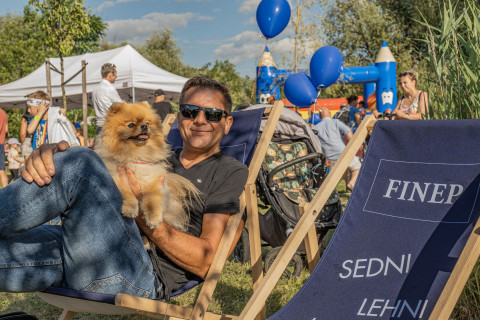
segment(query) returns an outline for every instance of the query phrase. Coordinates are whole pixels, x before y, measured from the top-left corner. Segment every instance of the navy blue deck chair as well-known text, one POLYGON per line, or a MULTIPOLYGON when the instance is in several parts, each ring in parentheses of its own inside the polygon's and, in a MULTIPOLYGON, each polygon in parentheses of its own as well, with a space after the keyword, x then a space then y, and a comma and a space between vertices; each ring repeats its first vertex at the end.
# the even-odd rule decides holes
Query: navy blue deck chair
MULTIPOLYGON (((72 319, 75 313, 82 312, 117 315, 126 314, 135 314, 162 319, 234 319, 232 316, 215 314, 206 311, 232 244, 241 219, 242 213, 245 209, 245 202, 251 196, 244 193, 241 195, 240 214, 232 215, 229 220, 211 266, 204 281, 194 308, 184 307, 167 303, 163 301, 147 299, 123 294, 114 295, 86 292, 62 288, 50 288, 36 294, 43 300, 64 310, 59 319, 72 319)), ((256 110, 237 112, 232 113, 234 120, 233 125, 228 135, 223 138, 221 144, 221 151, 235 158, 249 166, 249 176, 246 184, 254 183, 283 107, 283 103, 279 102, 272 107, 256 110), (258 139, 260 123, 263 117, 268 117, 267 127, 258 139)), ((168 139, 173 147, 182 147, 182 141, 178 131, 176 123, 173 123, 168 139)), ((199 279, 186 284, 182 289, 172 293, 172 297, 178 296, 199 284, 203 280, 199 279)))
MULTIPOLYGON (((343 216, 325 252, 308 280, 296 295, 281 309, 268 319, 291 319, 448 319, 469 276, 480 254, 480 149, 477 144, 480 133, 480 120, 382 121, 375 124, 358 179, 343 216)), ((306 211, 269 271, 238 319, 254 319, 317 215, 367 134, 367 127, 373 126, 374 120, 370 118, 363 122, 306 211)))

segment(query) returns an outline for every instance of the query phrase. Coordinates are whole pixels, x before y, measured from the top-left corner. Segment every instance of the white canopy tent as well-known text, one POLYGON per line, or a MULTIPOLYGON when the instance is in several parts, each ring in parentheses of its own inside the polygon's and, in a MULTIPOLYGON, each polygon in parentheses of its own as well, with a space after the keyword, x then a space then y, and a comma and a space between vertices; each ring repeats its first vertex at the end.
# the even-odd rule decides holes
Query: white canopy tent
MULTIPOLYGON (((91 92, 101 79, 100 69, 103 64, 108 62, 116 65, 118 75, 114 84, 122 99, 127 102, 140 101, 148 101, 152 104, 154 91, 161 88, 165 91, 165 101, 177 101, 183 85, 188 79, 168 72, 151 63, 130 46, 130 44, 122 47, 97 53, 90 53, 64 58, 65 81, 76 75, 65 87, 67 98, 67 108, 72 109, 82 108, 82 75, 81 71, 82 65, 82 60, 86 60, 86 90, 88 94, 88 107, 93 107, 91 99, 91 92)), ((6 107, 21 108, 25 107, 25 96, 38 90, 47 92, 47 74, 45 65, 43 65, 25 77, 0 87, 0 107, 6 107)), ((62 106, 61 73, 51 70, 51 81, 53 105, 62 106)), ((60 70, 60 58, 51 58, 50 63, 55 69, 60 70)))

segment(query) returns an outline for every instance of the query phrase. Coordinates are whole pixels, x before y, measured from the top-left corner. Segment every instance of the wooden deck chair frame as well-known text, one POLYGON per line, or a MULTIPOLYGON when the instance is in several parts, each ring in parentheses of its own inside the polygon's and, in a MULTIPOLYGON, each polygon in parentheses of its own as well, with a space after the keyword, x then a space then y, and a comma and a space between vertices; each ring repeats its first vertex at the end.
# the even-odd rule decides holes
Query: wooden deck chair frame
MULTIPOLYGON (((362 122, 356 132, 311 202, 303 208, 304 213, 264 278, 256 274, 254 293, 245 307, 238 319, 243 320, 261 317, 264 312, 264 304, 302 241, 306 241, 316 218, 321 210, 317 208, 322 208, 337 185, 352 159, 373 127, 376 121, 372 116, 367 116, 362 122)), ((473 269, 480 255, 480 218, 475 225, 469 238, 429 318, 431 320, 448 320, 473 269)), ((260 242, 259 228, 251 229, 250 240, 259 240, 253 246, 259 246, 260 242)), ((315 263, 315 247, 312 246, 310 256, 315 263)), ((258 222, 258 216, 249 217, 258 222)), ((255 263, 261 264, 261 260, 255 263)))
MULTIPOLYGON (((135 314, 157 319, 198 319, 219 320, 236 319, 236 316, 224 315, 217 314, 206 311, 228 255, 241 219, 242 214, 234 214, 229 220, 210 268, 207 274, 194 307, 192 308, 175 305, 161 301, 142 298, 125 294, 117 294, 115 298, 115 305, 98 302, 67 297, 40 292, 35 293, 43 300, 64 310, 59 319, 64 320, 72 319, 76 312, 88 312, 102 314, 135 314)), ((269 143, 273 135, 275 127, 280 117, 283 107, 282 101, 277 101, 274 106, 265 109, 265 114, 269 115, 267 123, 258 143, 250 165, 246 186, 240 198, 240 213, 245 209, 245 203, 256 203, 256 195, 248 192, 255 189, 255 180, 259 171, 269 143)))
POLYGON ((172 114, 174 113, 170 114, 167 114, 162 123, 162 131, 165 136, 167 136, 176 118, 176 114, 172 114))

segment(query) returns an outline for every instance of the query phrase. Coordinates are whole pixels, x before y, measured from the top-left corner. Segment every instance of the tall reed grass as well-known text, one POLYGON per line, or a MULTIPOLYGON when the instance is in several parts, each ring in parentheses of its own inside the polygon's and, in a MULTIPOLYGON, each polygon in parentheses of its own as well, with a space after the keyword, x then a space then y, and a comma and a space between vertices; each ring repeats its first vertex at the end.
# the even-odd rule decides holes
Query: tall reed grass
MULTIPOLYGON (((440 119, 467 119, 480 118, 480 7, 477 0, 462 0, 464 5, 460 11, 456 5, 452 5, 451 1, 441 1, 443 8, 440 18, 439 27, 435 27, 425 22, 421 22, 426 28, 427 32, 425 41, 428 46, 428 52, 422 54, 430 66, 431 73, 426 76, 429 86, 429 93, 430 107, 428 111, 429 118, 440 119)), ((480 319, 480 262, 477 262, 452 314, 452 319, 458 320, 465 319, 480 319)))
POLYGON ((443 10, 441 14, 439 27, 435 27, 423 21, 418 21, 426 27, 427 33, 425 41, 428 45, 428 52, 422 54, 429 64, 432 71, 426 77, 429 87, 430 107, 428 111, 429 118, 442 119, 471 119, 480 117, 480 38, 480 8, 477 0, 463 0, 465 4, 462 10, 457 10, 457 5, 452 5, 451 1, 443 2, 443 10))

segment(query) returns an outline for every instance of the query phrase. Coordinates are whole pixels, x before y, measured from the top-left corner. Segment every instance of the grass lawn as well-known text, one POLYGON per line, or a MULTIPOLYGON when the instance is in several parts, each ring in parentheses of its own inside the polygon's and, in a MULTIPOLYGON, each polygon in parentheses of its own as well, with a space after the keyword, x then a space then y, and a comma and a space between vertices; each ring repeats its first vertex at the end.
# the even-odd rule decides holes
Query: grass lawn
MULTIPOLYGON (((220 279, 213 298, 208 310, 212 312, 239 315, 243 309, 252 293, 251 274, 250 264, 244 264, 232 261, 227 261, 224 271, 220 279)), ((61 310, 45 303, 33 293, 12 294, 6 293, 0 293, 0 314, 17 311, 23 311, 35 315, 41 320, 58 319, 61 313, 61 310)), ((281 308, 301 287, 308 277, 308 272, 304 270, 299 278, 291 279, 282 279, 277 285, 267 301, 267 312, 269 316, 281 308)), ((138 316, 108 316, 92 314, 80 313, 75 315, 74 319, 138 319, 143 318, 138 316)), ((200 289, 196 288, 189 292, 175 299, 174 303, 192 307, 200 289)))

